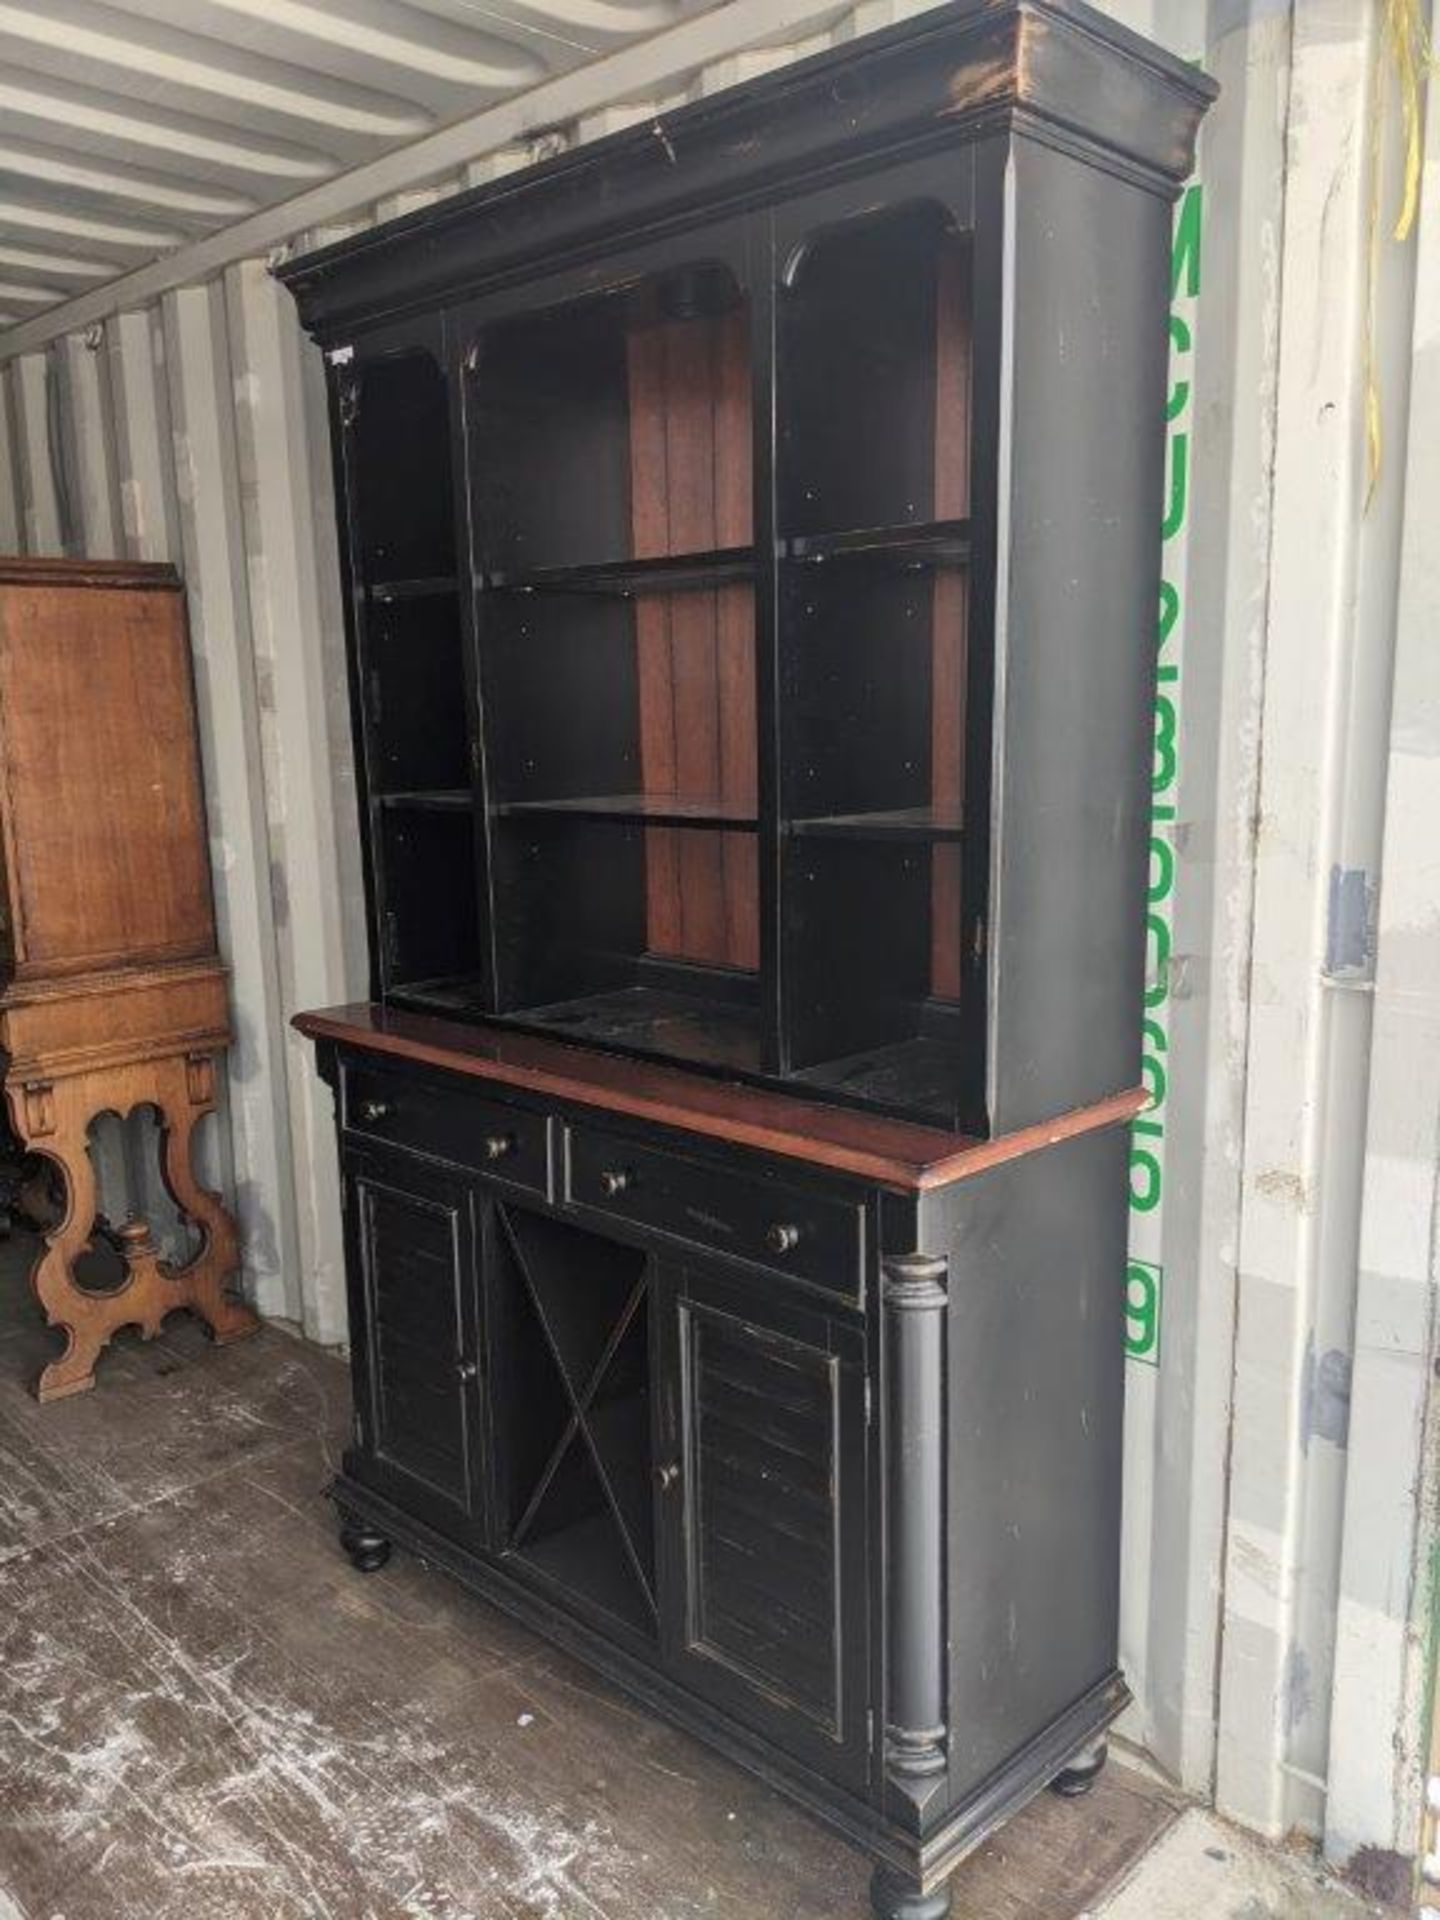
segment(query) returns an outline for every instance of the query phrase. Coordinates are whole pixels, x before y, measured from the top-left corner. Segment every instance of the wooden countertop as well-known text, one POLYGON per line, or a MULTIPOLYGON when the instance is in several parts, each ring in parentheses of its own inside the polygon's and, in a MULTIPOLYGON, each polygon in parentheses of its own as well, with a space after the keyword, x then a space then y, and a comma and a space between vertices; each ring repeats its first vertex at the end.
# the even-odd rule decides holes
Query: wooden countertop
POLYGON ((1128 1121, 1146 1105, 1144 1090, 1132 1089, 1022 1131, 986 1140, 848 1109, 490 1026, 474 1025, 362 1003, 298 1015, 292 1024, 305 1035, 610 1112, 620 1113, 912 1191, 937 1188, 1087 1131, 1128 1121))

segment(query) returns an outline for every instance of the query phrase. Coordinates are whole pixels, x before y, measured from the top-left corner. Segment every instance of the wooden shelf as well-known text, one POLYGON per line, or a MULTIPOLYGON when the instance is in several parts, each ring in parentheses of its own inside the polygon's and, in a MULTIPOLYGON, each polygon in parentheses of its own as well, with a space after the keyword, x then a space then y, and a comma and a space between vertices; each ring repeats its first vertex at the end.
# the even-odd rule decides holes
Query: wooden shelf
POLYGON ((560 1529, 528 1540, 516 1552, 516 1557, 541 1572, 565 1592, 577 1594, 638 1632, 653 1638, 657 1630, 654 1610, 626 1554, 614 1515, 606 1505, 560 1529))
POLYGON ((458 579, 451 575, 393 579, 371 583, 366 591, 373 602, 384 604, 452 595, 458 591, 458 579))
POLYGON ((532 572, 493 571, 486 575, 484 584, 487 591, 523 593, 554 592, 613 595, 625 598, 711 589, 751 577, 754 569, 754 550, 750 546, 611 562, 598 565, 542 569, 532 572))
POLYGON ((443 1012, 474 1014, 487 1012, 483 983, 479 976, 467 974, 394 985, 391 992, 394 1003, 443 1012))
POLYGON ((541 801, 514 801, 497 803, 493 810, 497 817, 557 817, 614 822, 642 822, 647 825, 753 832, 758 827, 753 805, 716 796, 622 794, 605 796, 587 796, 541 801))
POLYGON ((456 812, 470 810, 474 804, 474 796, 471 788, 441 790, 421 790, 384 793, 377 796, 378 803, 383 809, 456 812))
POLYGON ((939 812, 929 805, 906 808, 809 817, 792 820, 787 830, 795 836, 818 838, 920 841, 933 843, 958 842, 963 838, 963 822, 959 817, 939 812))
POLYGON ((793 1074, 797 1086, 833 1092, 855 1100, 911 1116, 930 1124, 953 1127, 957 1122, 957 1089, 961 1084, 963 1053, 954 1043, 921 1037, 827 1062, 793 1074))
POLYGON ((818 565, 834 560, 865 561, 915 568, 966 565, 971 557, 971 536, 969 520, 942 520, 797 536, 781 544, 784 556, 799 564, 818 565))
POLYGON ((760 1071, 763 1054, 759 1016, 755 1009, 740 1004, 639 985, 514 1012, 509 1021, 556 1037, 635 1053, 749 1072, 760 1071))

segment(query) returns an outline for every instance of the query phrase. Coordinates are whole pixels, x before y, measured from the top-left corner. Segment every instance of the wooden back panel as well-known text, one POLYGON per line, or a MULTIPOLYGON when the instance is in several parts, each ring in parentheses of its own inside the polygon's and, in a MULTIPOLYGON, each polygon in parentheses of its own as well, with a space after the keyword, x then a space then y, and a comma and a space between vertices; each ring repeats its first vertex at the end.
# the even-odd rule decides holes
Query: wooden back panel
MULTIPOLYGON (((718 317, 668 321, 638 329, 629 341, 632 534, 637 558, 749 545, 753 540, 750 370, 746 314, 739 310, 718 317)), ((757 788, 753 590, 746 584, 716 590, 641 597, 636 606, 642 780, 647 793, 721 798, 754 808, 757 788)), ((757 845, 752 834, 654 828, 647 832, 647 938, 651 952, 703 963, 754 969, 759 958, 757 845)))
POLYGON ((183 594, 170 568, 1 563, 0 571, 0 803, 17 975, 69 974, 135 962, 200 957, 214 950, 215 936, 183 594))

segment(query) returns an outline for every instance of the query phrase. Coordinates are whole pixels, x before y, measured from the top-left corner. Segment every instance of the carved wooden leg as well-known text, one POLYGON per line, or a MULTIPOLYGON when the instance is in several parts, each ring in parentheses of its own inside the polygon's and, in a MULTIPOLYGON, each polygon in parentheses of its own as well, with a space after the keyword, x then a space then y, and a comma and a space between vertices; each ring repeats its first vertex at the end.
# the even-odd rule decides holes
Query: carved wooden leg
POLYGON ((240 1268, 238 1236, 234 1220, 217 1195, 200 1186, 193 1170, 192 1145, 195 1126, 216 1104, 213 1056, 197 1053, 165 1063, 157 1100, 163 1132, 162 1176, 170 1197, 201 1234, 201 1244, 195 1256, 181 1268, 163 1267, 166 1276, 182 1290, 177 1304, 188 1304, 206 1321, 217 1344, 227 1344, 256 1332, 260 1320, 243 1302, 226 1293, 225 1284, 240 1268))
POLYGON ((44 1235, 44 1247, 31 1272, 31 1288, 50 1325, 64 1332, 67 1344, 61 1355, 44 1368, 35 1387, 38 1399, 47 1402, 90 1390, 94 1384, 93 1371, 96 1359, 110 1337, 114 1323, 105 1306, 96 1302, 114 1299, 85 1292, 74 1280, 74 1262, 88 1243, 95 1212, 95 1184, 84 1121, 56 1128, 52 1089, 22 1088, 18 1105, 36 1108, 45 1103, 44 1118, 53 1123, 43 1140, 26 1141, 57 1167, 64 1189, 65 1209, 61 1219, 44 1235))
POLYGON ((198 1186, 189 1155, 194 1126, 214 1105, 213 1056, 182 1055, 16 1085, 7 1083, 5 1092, 13 1126, 29 1151, 42 1154, 60 1170, 65 1190, 64 1215, 48 1233, 31 1284, 50 1324, 66 1333, 66 1350, 44 1370, 36 1387, 39 1399, 48 1401, 91 1389, 96 1358, 119 1327, 137 1324, 147 1338, 157 1334, 168 1312, 192 1305, 222 1344, 255 1332, 260 1323, 247 1306, 224 1293, 225 1283, 239 1267, 238 1238, 233 1220, 218 1198, 198 1186), (108 1109, 123 1114, 142 1104, 153 1104, 160 1113, 164 1136, 162 1172, 170 1196, 201 1232, 198 1254, 178 1270, 161 1261, 144 1221, 129 1222, 118 1235, 128 1274, 121 1287, 103 1292, 83 1288, 75 1281, 74 1262, 90 1241, 96 1214, 96 1185, 88 1148, 88 1128, 95 1115, 108 1109))

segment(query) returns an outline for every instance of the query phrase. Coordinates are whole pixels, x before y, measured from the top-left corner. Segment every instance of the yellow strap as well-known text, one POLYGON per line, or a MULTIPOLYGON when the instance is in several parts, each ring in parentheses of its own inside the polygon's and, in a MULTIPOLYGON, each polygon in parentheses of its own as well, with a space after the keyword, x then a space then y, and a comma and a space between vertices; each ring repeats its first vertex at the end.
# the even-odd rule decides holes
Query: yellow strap
POLYGON ((1381 0, 1385 46, 1377 52, 1372 98, 1371 133, 1371 191, 1368 231, 1368 273, 1365 346, 1367 476, 1364 506, 1367 511, 1380 476, 1382 461, 1382 415, 1374 349, 1374 320, 1381 213, 1381 137, 1388 95, 1387 74, 1392 62, 1397 76, 1404 150, 1404 174, 1400 208, 1391 234, 1394 241, 1405 242, 1412 232, 1418 208, 1422 166, 1421 97, 1436 61, 1420 0, 1381 0))

